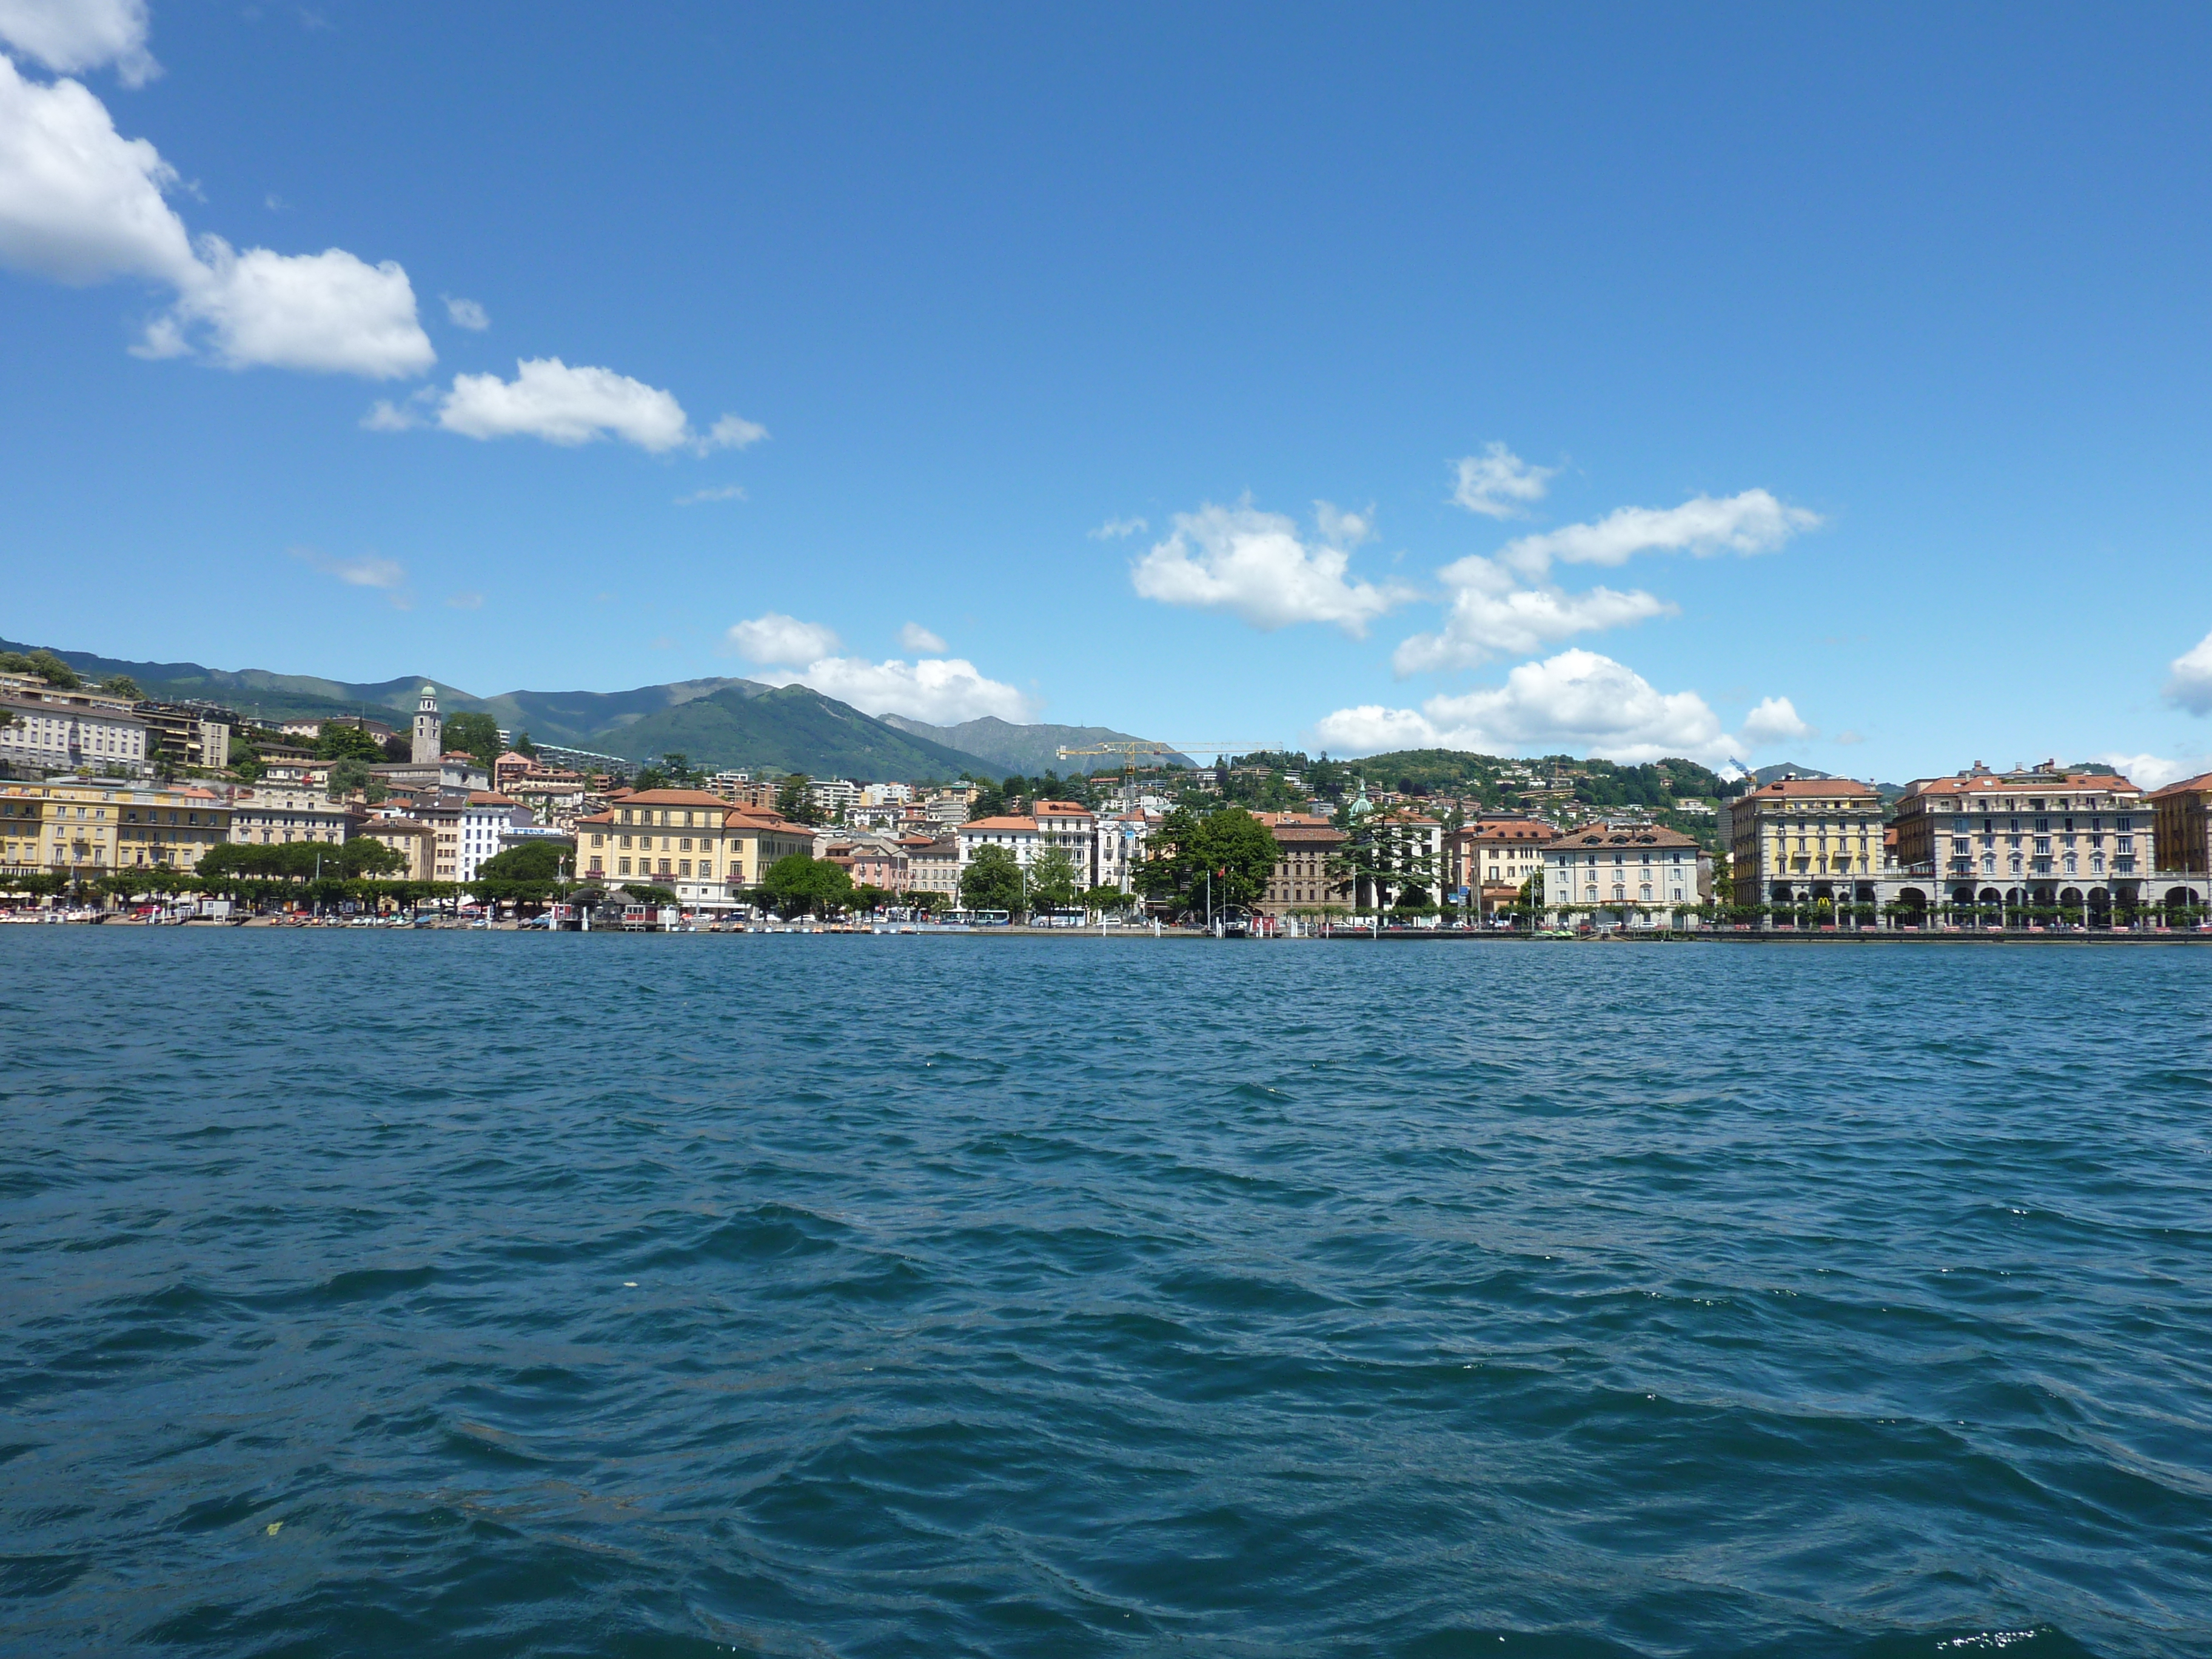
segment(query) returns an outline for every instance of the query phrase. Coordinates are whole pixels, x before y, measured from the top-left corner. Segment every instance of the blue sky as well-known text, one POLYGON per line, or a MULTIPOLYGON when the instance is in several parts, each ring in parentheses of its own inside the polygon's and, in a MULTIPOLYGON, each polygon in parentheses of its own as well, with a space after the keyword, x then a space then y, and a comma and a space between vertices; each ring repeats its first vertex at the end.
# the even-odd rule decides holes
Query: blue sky
POLYGON ((2175 8, 964 8, 178 3, 0 0, 1 465, 15 575, 0 632, 106 653, 370 678, 425 672, 479 691, 627 685, 724 672, 804 678, 876 711, 1103 722, 1173 739, 1790 759, 1885 780, 2016 760, 2124 756, 2146 782, 2212 765, 2212 471, 2206 467, 2212 13, 2175 8))

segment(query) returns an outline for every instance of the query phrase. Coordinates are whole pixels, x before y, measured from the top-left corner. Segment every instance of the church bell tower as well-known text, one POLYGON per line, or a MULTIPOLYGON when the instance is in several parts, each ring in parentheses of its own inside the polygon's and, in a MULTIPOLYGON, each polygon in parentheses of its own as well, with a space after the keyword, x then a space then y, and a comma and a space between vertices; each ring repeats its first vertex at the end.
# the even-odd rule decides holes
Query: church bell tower
POLYGON ((422 688, 412 732, 411 761, 416 764, 435 763, 442 755, 442 724, 434 686, 426 684, 422 688))

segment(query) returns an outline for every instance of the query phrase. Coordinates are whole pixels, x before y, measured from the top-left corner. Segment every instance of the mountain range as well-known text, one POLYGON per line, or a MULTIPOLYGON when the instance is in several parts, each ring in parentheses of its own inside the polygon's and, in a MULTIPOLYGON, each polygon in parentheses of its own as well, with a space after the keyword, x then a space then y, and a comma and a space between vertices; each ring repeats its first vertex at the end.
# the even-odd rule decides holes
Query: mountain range
POLYGON ((709 678, 611 692, 517 690, 482 697, 431 677, 404 676, 377 683, 356 683, 253 669, 228 672, 191 662, 135 661, 58 647, 39 647, 0 639, 0 650, 50 649, 89 680, 127 674, 150 699, 205 699, 269 721, 362 714, 405 728, 423 684, 434 685, 444 713, 483 713, 511 732, 527 732, 535 741, 645 761, 674 750, 709 769, 744 767, 871 781, 921 779, 1115 769, 1121 763, 1112 754, 1059 761, 1057 748, 1093 746, 1102 739, 1137 740, 1103 727, 1014 724, 990 718, 944 728, 894 715, 880 719, 801 685, 773 686, 739 678, 709 678))

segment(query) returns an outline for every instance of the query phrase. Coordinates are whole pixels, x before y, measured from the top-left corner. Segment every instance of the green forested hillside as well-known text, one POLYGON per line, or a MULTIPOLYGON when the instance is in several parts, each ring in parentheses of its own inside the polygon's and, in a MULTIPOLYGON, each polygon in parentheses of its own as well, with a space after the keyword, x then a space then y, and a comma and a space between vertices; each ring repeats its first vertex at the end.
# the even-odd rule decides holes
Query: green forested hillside
POLYGON ((769 687, 740 681, 716 692, 651 714, 598 737, 591 746, 641 761, 677 750, 694 764, 712 769, 738 767, 872 781, 950 779, 965 772, 1001 777, 1009 769, 902 731, 804 686, 769 687))

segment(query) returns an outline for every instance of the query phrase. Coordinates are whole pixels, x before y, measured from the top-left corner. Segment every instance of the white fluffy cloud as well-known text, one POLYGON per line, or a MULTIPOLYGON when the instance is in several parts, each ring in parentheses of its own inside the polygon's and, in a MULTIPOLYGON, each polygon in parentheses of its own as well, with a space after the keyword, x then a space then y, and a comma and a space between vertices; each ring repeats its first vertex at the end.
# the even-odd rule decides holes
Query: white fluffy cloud
POLYGON ((1819 736, 1816 730, 1801 719, 1787 697, 1767 697, 1753 708, 1745 718, 1741 727, 1743 741, 1747 747, 1763 747, 1782 743, 1807 740, 1819 736))
POLYGON ((1595 522, 1570 526, 1512 541, 1498 556, 1504 563, 1533 577, 1544 575, 1553 562, 1617 566, 1645 551, 1688 551, 1700 557, 1731 551, 1747 555, 1776 549, 1795 535, 1821 525, 1818 514, 1784 504, 1765 489, 1757 488, 1725 499, 1698 495, 1674 508, 1622 507, 1595 522))
POLYGON ((1610 629, 1676 613, 1679 607, 1640 590, 1623 592, 1601 586, 1574 594, 1547 582, 1524 586, 1515 574, 1494 560, 1471 555, 1437 573, 1454 594, 1442 630, 1407 637, 1394 653, 1393 666, 1401 676, 1419 672, 1469 666, 1500 655, 1525 655, 1580 633, 1610 629))
POLYGON ((180 285, 196 269, 188 234, 162 195, 176 176, 150 142, 121 137, 101 102, 73 80, 47 85, 23 79, 12 61, 0 55, 0 263, 55 281, 82 285, 126 274, 180 285))
POLYGON ((922 659, 909 662, 895 659, 878 663, 858 657, 826 657, 796 671, 782 671, 759 677, 776 684, 802 684, 874 716, 894 713, 939 726, 957 723, 988 715, 1019 723, 1030 718, 1036 705, 1014 686, 983 677, 969 660, 960 659, 922 659))
POLYGON ((405 271, 396 264, 369 264, 339 249, 294 257, 257 247, 239 254, 219 237, 203 237, 196 247, 162 193, 175 176, 150 143, 121 137, 104 106, 79 83, 67 80, 47 85, 24 80, 11 60, 0 56, 0 263, 54 280, 80 285, 124 275, 147 278, 174 289, 178 298, 135 349, 145 356, 170 357, 204 348, 214 360, 234 368, 260 365, 351 373, 378 379, 420 373, 434 361, 405 271))
MULTIPOLYGON (((674 394, 605 368, 568 365, 558 357, 519 360, 516 379, 504 381, 496 374, 458 374, 444 396, 417 394, 417 401, 434 405, 435 423, 445 430, 479 440, 528 435, 567 447, 612 436, 657 453, 681 447, 702 454, 719 447, 743 447, 767 435, 765 428, 734 416, 723 416, 705 434, 697 434, 674 394)), ((374 430, 398 430, 423 422, 413 410, 380 402, 362 423, 374 430)))
POLYGON ((805 622, 781 613, 771 612, 733 624, 727 631, 728 640, 746 659, 763 665, 803 665, 833 655, 842 644, 835 631, 822 624, 805 622))
POLYGON ((1086 533, 1092 539, 1105 540, 1120 539, 1133 534, 1140 533, 1148 528, 1147 520, 1141 517, 1110 519, 1086 533))
POLYGON ((442 295, 449 319, 455 325, 474 331, 483 331, 489 327, 489 320, 487 310, 480 302, 466 298, 442 295))
POLYGON ((349 374, 375 380, 410 377, 430 368, 436 356, 417 319, 415 297, 405 271, 394 261, 371 265, 343 249, 331 248, 319 254, 286 256, 259 247, 237 254, 220 237, 200 239, 201 264, 185 281, 174 307, 149 327, 137 351, 155 357, 184 355, 198 347, 216 362, 233 368, 261 366, 349 374))
POLYGON ((2172 704, 2199 715, 2212 714, 2212 634, 2209 634, 2203 640, 2169 665, 2169 678, 2164 689, 2164 696, 2172 704))
POLYGON ((1510 453, 1503 442, 1492 441, 1480 455, 1464 456, 1455 462, 1456 481, 1452 500, 1460 506, 1481 515, 1498 519, 1517 517, 1547 493, 1547 481, 1559 469, 1534 466, 1510 453))
POLYGON ((519 359, 517 378, 507 382, 495 374, 458 374, 438 408, 437 422, 444 429, 481 440, 517 435, 534 436, 558 445, 573 446, 613 435, 656 453, 680 447, 693 439, 687 416, 672 393, 603 368, 568 365, 559 358, 519 359))
POLYGON ((1334 623, 1353 636, 1364 636, 1370 622, 1413 595, 1412 590, 1392 581, 1377 584, 1347 579, 1348 550, 1372 534, 1367 519, 1317 502, 1317 535, 1309 542, 1289 517, 1253 509, 1247 500, 1234 507, 1202 506, 1197 512, 1174 515, 1170 533, 1135 563, 1132 572, 1134 589, 1142 597, 1170 605, 1229 611, 1263 631, 1307 622, 1334 623))
POLYGON ((0 42, 58 72, 73 75, 112 64, 125 86, 138 87, 161 71, 146 48, 149 22, 145 0, 0 0, 0 42))
MULTIPOLYGON (((1662 693, 1623 664, 1586 650, 1571 649, 1544 660, 1516 665, 1499 687, 1431 698, 1418 711, 1374 705, 1337 710, 1316 724, 1319 744, 1338 752, 1356 754, 1407 747, 1440 746, 1486 752, 1572 752, 1637 764, 1677 756, 1717 766, 1755 742, 1726 733, 1713 710, 1694 692, 1662 693)), ((1760 708, 1771 711, 1788 711, 1787 700, 1770 699, 1760 708)))
MULTIPOLYGON (((954 724, 989 714, 1018 722, 1030 719, 1036 705, 1016 687, 983 677, 969 659, 934 656, 874 662, 865 658, 838 655, 839 636, 827 626, 773 612, 732 625, 727 636, 743 656, 771 670, 754 677, 770 684, 802 684, 872 715, 896 714, 935 724, 954 724)), ((944 642, 919 625, 908 623, 901 635, 908 650, 943 652, 944 642)))

